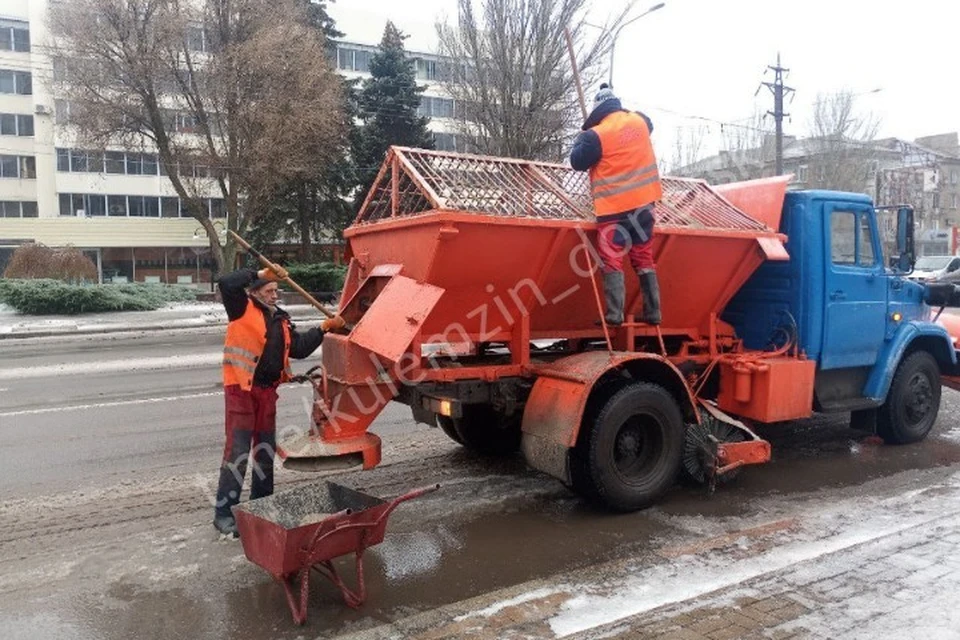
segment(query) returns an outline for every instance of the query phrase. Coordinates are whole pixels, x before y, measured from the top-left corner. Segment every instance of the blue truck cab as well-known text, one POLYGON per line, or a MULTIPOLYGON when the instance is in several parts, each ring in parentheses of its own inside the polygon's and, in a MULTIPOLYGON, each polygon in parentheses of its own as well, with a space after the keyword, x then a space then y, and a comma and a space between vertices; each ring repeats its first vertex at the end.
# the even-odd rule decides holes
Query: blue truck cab
POLYGON ((764 263, 726 307, 723 319, 732 324, 747 348, 762 349, 769 345, 771 334, 786 326, 792 331, 801 352, 816 363, 813 408, 817 412, 850 412, 854 428, 873 429, 889 443, 907 443, 923 439, 935 423, 940 404, 941 384, 960 373, 954 341, 942 322, 936 321, 938 308, 957 304, 952 285, 945 289, 908 280, 913 262, 913 210, 899 206, 891 216, 883 216, 866 195, 830 191, 810 190, 787 192, 778 230, 787 236, 788 261, 764 263))

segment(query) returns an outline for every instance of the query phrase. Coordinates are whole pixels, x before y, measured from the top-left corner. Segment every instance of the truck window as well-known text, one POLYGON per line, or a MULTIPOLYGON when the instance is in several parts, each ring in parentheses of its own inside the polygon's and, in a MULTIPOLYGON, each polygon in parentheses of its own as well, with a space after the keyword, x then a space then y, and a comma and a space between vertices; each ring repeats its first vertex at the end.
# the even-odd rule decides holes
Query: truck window
POLYGON ((847 211, 834 211, 831 215, 831 256, 833 264, 856 265, 869 267, 876 265, 876 258, 873 249, 870 220, 868 215, 862 213, 847 211))
POLYGON ((852 212, 834 211, 831 215, 831 234, 830 232, 832 263, 837 264, 845 264, 852 265, 856 264, 856 214, 852 212))

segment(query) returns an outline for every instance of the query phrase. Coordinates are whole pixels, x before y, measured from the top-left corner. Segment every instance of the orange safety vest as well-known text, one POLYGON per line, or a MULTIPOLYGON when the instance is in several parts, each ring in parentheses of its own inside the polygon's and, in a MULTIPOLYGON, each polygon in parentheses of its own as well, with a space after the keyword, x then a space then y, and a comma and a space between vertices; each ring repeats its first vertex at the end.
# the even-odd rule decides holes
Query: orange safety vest
MULTIPOLYGON (((266 344, 266 322, 262 311, 252 300, 248 300, 247 306, 243 316, 228 323, 223 352, 223 380, 225 386, 238 385, 244 390, 249 391, 252 387, 255 370, 266 344)), ((290 338, 289 323, 283 321, 284 349, 283 370, 281 374, 280 382, 286 382, 292 378, 289 357, 290 338)))
POLYGON ((609 115, 592 129, 599 136, 602 152, 601 160, 589 170, 591 189, 596 216, 600 218, 629 211, 659 201, 662 197, 662 188, 656 159, 650 139, 650 132, 642 116, 632 112, 620 111, 609 115))

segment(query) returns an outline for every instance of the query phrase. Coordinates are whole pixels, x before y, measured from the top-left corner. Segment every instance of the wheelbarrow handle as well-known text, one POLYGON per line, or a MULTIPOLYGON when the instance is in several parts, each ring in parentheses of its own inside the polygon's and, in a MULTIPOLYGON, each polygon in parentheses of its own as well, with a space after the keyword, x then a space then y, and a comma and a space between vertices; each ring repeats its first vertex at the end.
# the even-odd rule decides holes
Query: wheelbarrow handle
POLYGON ((377 520, 377 523, 389 516, 393 510, 403 502, 414 499, 435 491, 439 489, 441 485, 438 483, 436 484, 427 486, 412 490, 395 498, 391 501, 386 509, 377 520))
MULTIPOLYGON (((312 537, 310 543, 305 547, 301 548, 301 551, 308 551, 316 546, 317 542, 337 531, 344 526, 331 528, 325 531, 323 527, 319 527, 312 537)), ((330 515, 324 520, 331 520, 349 516, 353 513, 352 509, 348 508, 330 515)))

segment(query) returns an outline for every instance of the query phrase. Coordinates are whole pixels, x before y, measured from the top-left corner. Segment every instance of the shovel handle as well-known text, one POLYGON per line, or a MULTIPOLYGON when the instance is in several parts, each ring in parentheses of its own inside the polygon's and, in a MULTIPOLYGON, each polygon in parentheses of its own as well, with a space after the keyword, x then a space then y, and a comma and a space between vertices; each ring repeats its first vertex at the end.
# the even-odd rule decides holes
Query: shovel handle
MULTIPOLYGON (((263 266, 277 273, 280 268, 254 248, 235 232, 231 229, 229 232, 241 246, 246 251, 258 259, 263 266)), ((310 304, 316 308, 329 318, 336 316, 288 276, 282 279, 307 300, 310 304)))

